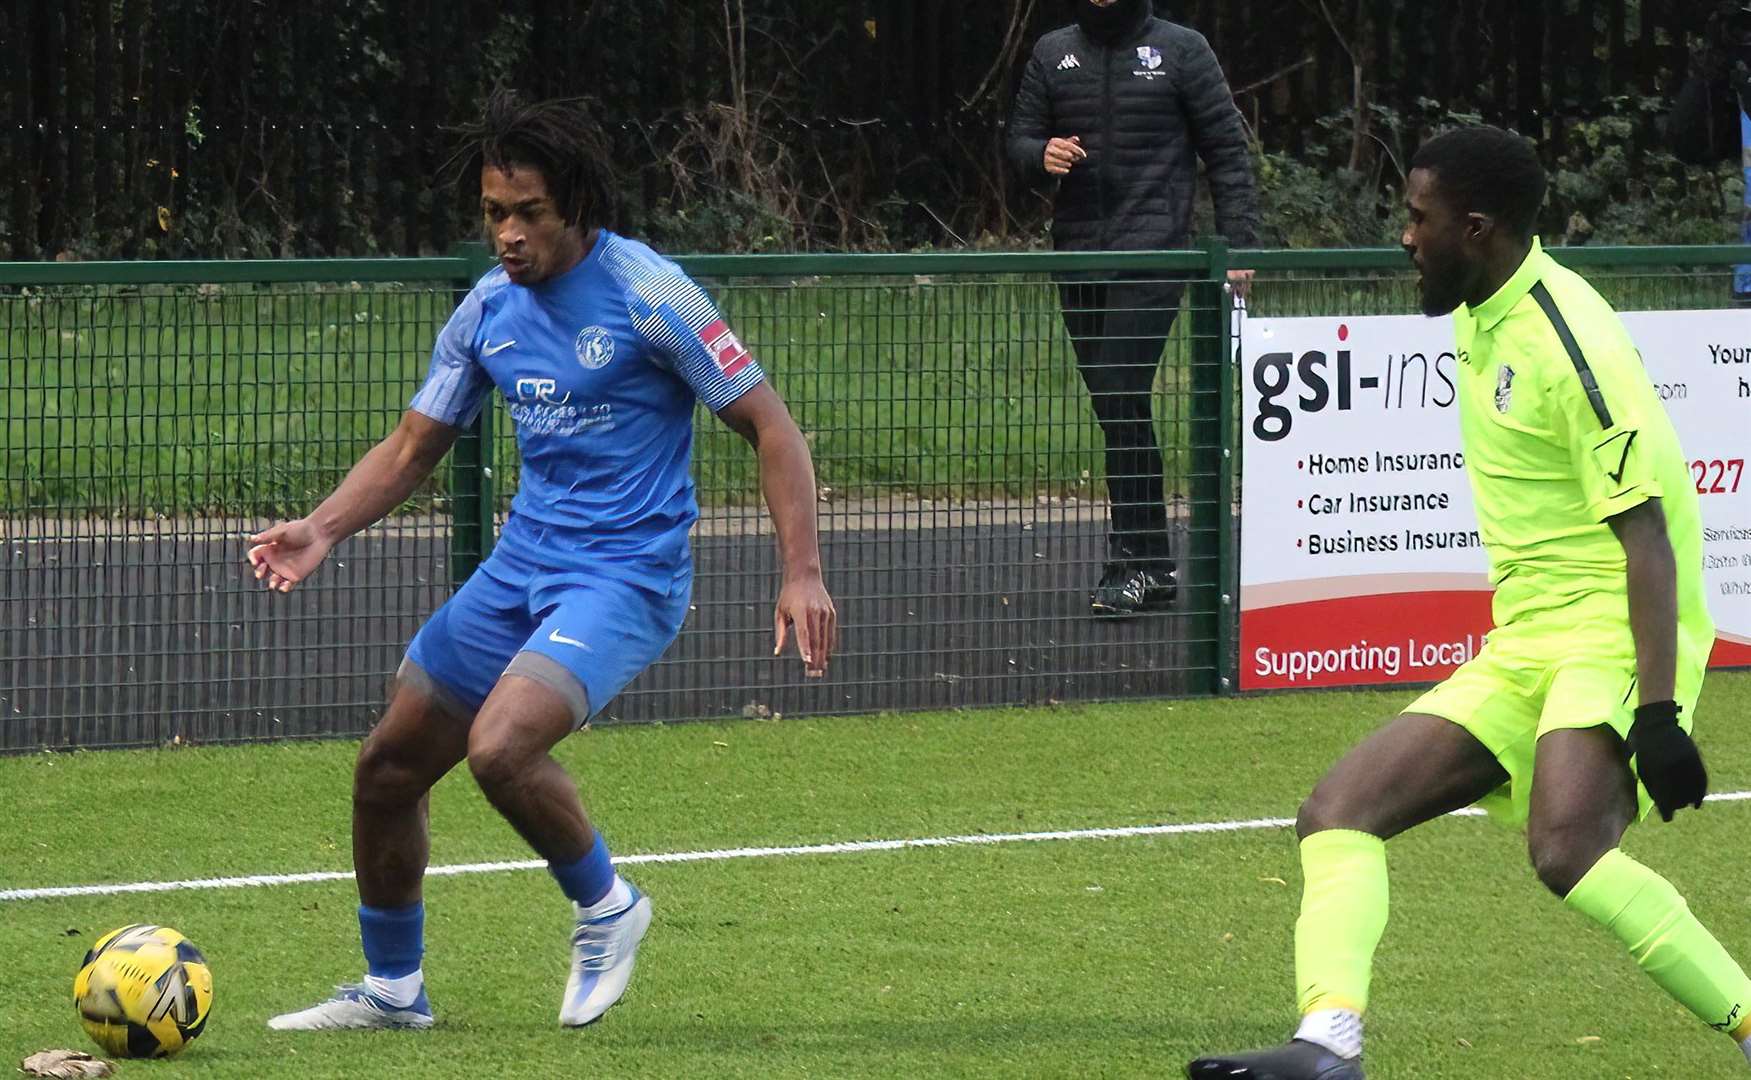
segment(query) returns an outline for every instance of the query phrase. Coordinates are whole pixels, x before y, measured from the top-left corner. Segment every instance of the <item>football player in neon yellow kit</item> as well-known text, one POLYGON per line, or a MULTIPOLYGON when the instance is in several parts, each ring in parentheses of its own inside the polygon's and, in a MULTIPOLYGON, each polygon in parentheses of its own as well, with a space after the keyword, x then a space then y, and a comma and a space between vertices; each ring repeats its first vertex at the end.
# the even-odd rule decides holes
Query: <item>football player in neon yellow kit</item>
POLYGON ((1688 729, 1715 634, 1704 603, 1700 511, 1686 460, 1641 361, 1616 314, 1591 286, 1544 254, 1533 232, 1546 180, 1531 143, 1500 129, 1479 126, 1452 131, 1424 145, 1412 162, 1403 245, 1419 270, 1424 313, 1455 316, 1462 445, 1494 585, 1493 630, 1480 654, 1337 763, 1303 805, 1297 823, 1305 882, 1294 957, 1302 1021, 1291 1042, 1273 1050, 1201 1058, 1187 1067, 1195 1080, 1358 1080, 1371 964, 1387 918, 1386 839, 1473 802, 1526 830, 1531 861, 1540 880, 1567 904, 1612 932, 1654 982, 1709 1025, 1732 1036, 1751 1060, 1751 982, 1665 879, 1618 849, 1625 828, 1656 806, 1666 821, 1681 807, 1702 805, 1708 779, 1688 729))

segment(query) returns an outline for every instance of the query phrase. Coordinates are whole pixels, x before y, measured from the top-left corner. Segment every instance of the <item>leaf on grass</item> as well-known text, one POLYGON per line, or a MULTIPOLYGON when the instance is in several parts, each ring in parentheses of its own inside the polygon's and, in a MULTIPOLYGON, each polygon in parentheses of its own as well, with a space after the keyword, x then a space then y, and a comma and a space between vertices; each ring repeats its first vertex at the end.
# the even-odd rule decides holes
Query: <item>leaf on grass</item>
POLYGON ((1268 883, 1286 887, 1288 883, 1280 877, 1268 876, 1258 878, 1261 883, 1268 883))
POLYGON ((115 1067, 111 1062, 96 1058, 84 1052, 62 1049, 41 1051, 22 1060, 18 1070, 28 1077, 56 1078, 56 1080, 75 1080, 88 1077, 106 1077, 114 1075, 115 1067))

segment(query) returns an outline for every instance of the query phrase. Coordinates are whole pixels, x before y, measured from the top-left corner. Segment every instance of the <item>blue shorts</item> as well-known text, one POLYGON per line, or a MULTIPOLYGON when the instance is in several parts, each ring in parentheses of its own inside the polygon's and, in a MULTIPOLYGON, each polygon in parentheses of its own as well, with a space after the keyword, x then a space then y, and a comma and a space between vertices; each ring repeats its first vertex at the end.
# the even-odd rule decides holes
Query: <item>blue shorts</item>
POLYGON ((507 545, 501 545, 419 629, 406 656, 470 715, 477 711, 518 653, 531 652, 547 658, 574 676, 586 693, 590 714, 599 713, 632 679, 658 659, 677 636, 689 608, 692 568, 684 565, 673 574, 666 594, 619 579, 608 562, 597 571, 563 570, 542 566, 507 545))

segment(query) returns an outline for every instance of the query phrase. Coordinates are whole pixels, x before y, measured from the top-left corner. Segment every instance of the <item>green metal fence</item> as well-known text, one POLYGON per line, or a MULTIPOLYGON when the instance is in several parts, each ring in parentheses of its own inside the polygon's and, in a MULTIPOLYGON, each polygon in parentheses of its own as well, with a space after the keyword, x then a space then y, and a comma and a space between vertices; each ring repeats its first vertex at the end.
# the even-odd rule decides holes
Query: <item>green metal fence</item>
MULTIPOLYGON (((844 650, 826 680, 804 680, 795 661, 769 655, 777 563, 749 449, 702 410, 696 420, 695 472, 701 506, 693 616, 671 652, 609 707, 605 720, 642 721, 1220 693, 1232 686, 1235 645, 1237 453, 1228 266, 1254 266, 1253 312, 1378 314, 1415 310, 1403 255, 1390 251, 1232 253, 1213 247, 1173 253, 691 257, 680 260, 716 297, 809 434, 818 470, 824 563, 844 621, 844 650), (1108 555, 1104 441, 1061 317, 1060 281, 1130 282, 1174 278, 1185 295, 1150 393, 1181 589, 1171 612, 1117 622, 1090 619, 1087 599, 1108 555)), ((517 483, 512 426, 488 409, 439 473, 390 519, 339 549, 318 577, 287 597, 262 594, 242 569, 243 537, 273 520, 306 512, 395 421, 422 375, 435 332, 486 264, 477 249, 444 259, 0 265, 0 750, 225 741, 362 732, 372 722, 407 639, 488 550, 517 483)), ((1742 248, 1559 250, 1624 307, 1720 306, 1742 248)))

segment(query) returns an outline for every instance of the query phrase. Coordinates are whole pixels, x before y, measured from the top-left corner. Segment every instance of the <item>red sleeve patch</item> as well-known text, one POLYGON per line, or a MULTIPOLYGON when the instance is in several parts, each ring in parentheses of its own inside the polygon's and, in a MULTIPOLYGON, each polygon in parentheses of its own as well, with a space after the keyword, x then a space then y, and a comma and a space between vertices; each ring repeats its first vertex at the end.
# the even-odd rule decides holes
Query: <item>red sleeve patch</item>
POLYGON ((752 362, 752 356, 721 318, 710 324, 701 335, 701 339, 719 369, 725 376, 733 377, 752 362))

